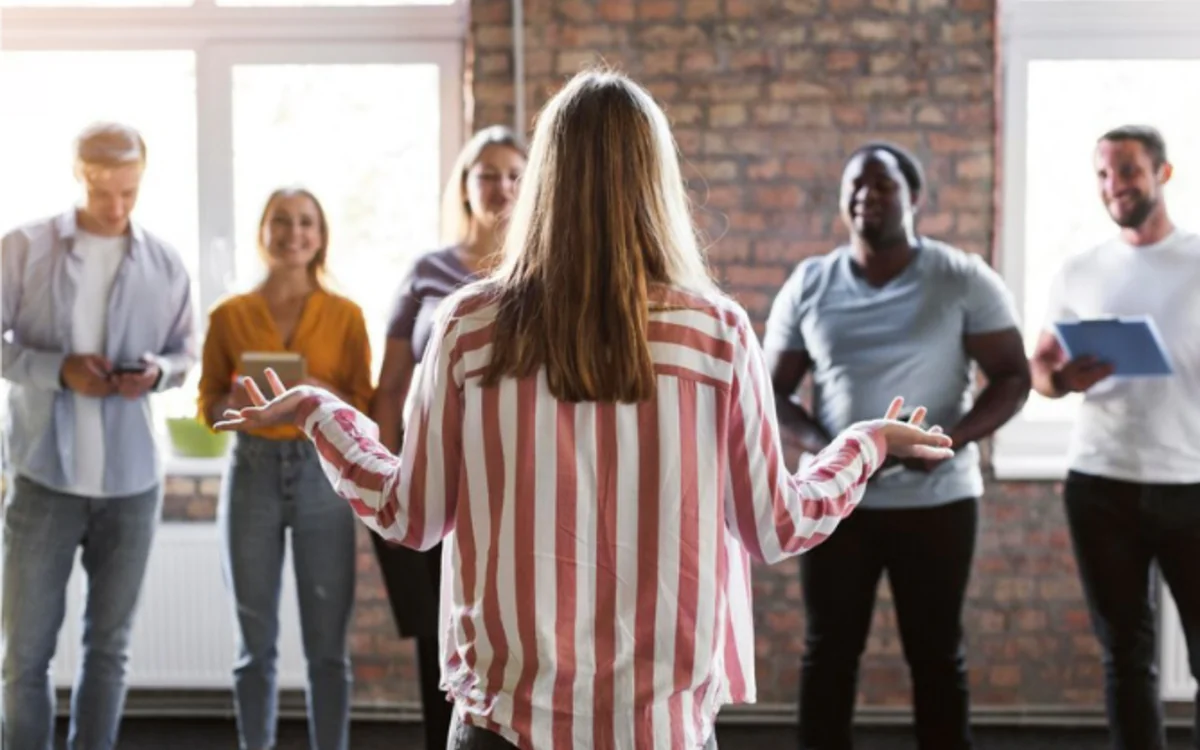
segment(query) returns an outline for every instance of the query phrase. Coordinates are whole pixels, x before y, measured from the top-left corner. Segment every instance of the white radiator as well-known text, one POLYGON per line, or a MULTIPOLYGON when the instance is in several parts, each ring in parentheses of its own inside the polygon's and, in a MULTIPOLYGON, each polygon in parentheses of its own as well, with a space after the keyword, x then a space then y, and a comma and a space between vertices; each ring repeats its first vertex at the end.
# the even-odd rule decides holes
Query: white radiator
POLYGON ((1162 587, 1160 629, 1161 693, 1164 700, 1190 702, 1195 698, 1197 686, 1189 671, 1187 645, 1176 607, 1165 585, 1162 587))
MULTIPOLYGON (((129 687, 175 689, 231 689, 234 652, 234 628, 232 603, 222 576, 220 540, 217 528, 213 523, 162 523, 157 532, 131 640, 129 687)), ((303 688, 306 674, 299 628, 299 618, 290 553, 284 559, 284 586, 281 594, 278 679, 280 688, 303 688)), ((56 686, 71 687, 80 655, 81 623, 86 576, 77 560, 68 588, 66 614, 52 670, 56 686)))

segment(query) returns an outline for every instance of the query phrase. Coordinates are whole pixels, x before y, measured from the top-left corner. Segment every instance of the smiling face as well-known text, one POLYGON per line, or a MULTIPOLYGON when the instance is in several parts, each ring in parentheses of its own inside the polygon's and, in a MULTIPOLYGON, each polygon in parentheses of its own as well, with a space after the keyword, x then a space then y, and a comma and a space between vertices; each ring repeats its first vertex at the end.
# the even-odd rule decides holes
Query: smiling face
POLYGON ((525 167, 525 157, 515 149, 501 144, 492 144, 483 149, 475 163, 470 167, 464 178, 466 199, 472 221, 480 222, 484 227, 491 229, 503 224, 511 210, 516 197, 518 182, 525 167))
POLYGON ((912 223, 914 197, 910 193, 909 187, 896 157, 881 148, 856 154, 847 164, 842 177, 841 204, 843 220, 853 234, 862 238, 872 245, 905 240, 912 223))
POLYGON ((260 244, 264 260, 270 270, 279 270, 303 268, 314 271, 323 263, 328 237, 322 211, 313 198, 302 192, 279 193, 269 202, 265 210, 260 227, 260 244))
POLYGON ((1103 140, 1098 143, 1094 157, 1098 189, 1104 206, 1115 223, 1122 228, 1137 228, 1145 222, 1159 205, 1162 195, 1162 187, 1169 174, 1169 167, 1165 164, 1155 165, 1151 156, 1140 142, 1132 139, 1122 140, 1103 140))

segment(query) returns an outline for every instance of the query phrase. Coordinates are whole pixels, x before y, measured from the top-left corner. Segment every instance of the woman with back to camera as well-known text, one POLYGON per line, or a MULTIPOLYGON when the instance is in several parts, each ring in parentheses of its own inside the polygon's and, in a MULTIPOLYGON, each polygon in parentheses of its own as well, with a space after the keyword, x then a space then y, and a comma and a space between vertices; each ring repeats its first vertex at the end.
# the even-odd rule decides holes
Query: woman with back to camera
POLYGON ((506 235, 504 264, 490 278, 454 294, 441 309, 408 406, 403 456, 395 457, 374 438, 374 424, 321 388, 275 386, 272 402, 247 383, 256 406, 227 412, 222 430, 295 423, 318 444, 328 478, 371 529, 413 548, 428 549, 445 538, 446 574, 442 587, 442 680, 456 704, 452 748, 715 748, 714 719, 721 705, 756 699, 748 556, 773 563, 819 544, 853 508, 886 453, 934 458, 951 454, 946 436, 887 418, 860 423, 847 430, 801 474, 784 468, 763 354, 744 310, 716 291, 697 245, 667 118, 644 90, 616 73, 579 74, 549 102, 539 118, 521 191, 506 235))
MULTIPOLYGON (((323 479, 315 448, 296 427, 279 423, 239 434, 221 489, 219 520, 225 548, 224 570, 235 604, 237 639, 234 688, 240 746, 244 750, 263 750, 274 747, 277 709, 276 661, 285 530, 290 529, 303 644, 308 670, 309 746, 315 750, 347 749, 351 679, 347 634, 355 595, 355 528, 352 514, 323 479)), ((235 381, 253 373, 240 372, 241 355, 249 352, 298 353, 305 358, 307 377, 300 384, 321 389, 360 409, 366 407, 371 396, 370 351, 363 314, 358 305, 327 290, 323 278, 329 240, 325 213, 316 198, 304 189, 280 189, 269 196, 259 224, 259 249, 267 270, 266 279, 251 292, 228 297, 211 310, 203 353, 199 403, 202 416, 212 425, 226 410, 247 404, 247 394, 235 381)))
MULTIPOLYGON (((402 284, 389 325, 379 384, 369 412, 380 429, 380 440, 390 451, 398 452, 402 443, 402 411, 415 366, 421 361, 432 330, 435 309, 442 300, 463 285, 478 279, 497 257, 505 223, 516 195, 516 184, 525 165, 525 149, 511 129, 495 125, 477 132, 459 153, 444 192, 442 211, 442 239, 448 246, 420 257, 402 284)), ((397 629, 402 637, 415 637, 427 750, 446 750, 453 706, 439 686, 438 613, 442 552, 440 543, 424 553, 371 535, 397 629)))

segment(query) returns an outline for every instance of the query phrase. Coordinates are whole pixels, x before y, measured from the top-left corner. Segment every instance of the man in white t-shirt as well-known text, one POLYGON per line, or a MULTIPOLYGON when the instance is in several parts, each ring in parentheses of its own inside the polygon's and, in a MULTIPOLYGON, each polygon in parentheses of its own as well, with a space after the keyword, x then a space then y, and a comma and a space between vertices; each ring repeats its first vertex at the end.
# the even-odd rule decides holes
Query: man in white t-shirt
POLYGON ((86 195, 79 208, 14 229, 2 237, 3 376, 9 383, 9 420, 5 426, 10 472, 3 523, 3 573, 0 635, 3 645, 0 746, 25 750, 51 750, 54 732, 53 687, 47 678, 64 616, 64 598, 77 551, 87 578, 82 657, 72 699, 68 745, 73 750, 110 750, 115 746, 125 691, 125 672, 131 628, 161 504, 161 469, 147 394, 182 384, 196 357, 189 275, 175 250, 131 220, 147 156, 141 136, 127 126, 103 122, 84 131, 77 143, 76 170, 86 195))
MULTIPOLYGON (((1101 199, 1120 230, 1115 238, 1067 261, 1054 283, 1045 327, 1031 362, 1034 389, 1053 399, 1071 392, 1084 395, 1072 438, 1064 493, 1067 518, 1095 632, 1104 650, 1107 707, 1114 746, 1120 750, 1157 750, 1165 747, 1157 674, 1155 563, 1178 605, 1188 646, 1191 673, 1200 679, 1200 283, 1200 236, 1176 227, 1169 217, 1162 190, 1173 174, 1162 136, 1150 126, 1126 126, 1106 133, 1097 143, 1094 160, 1101 199), (1083 359, 1068 361, 1053 332, 1054 321, 1084 319, 1107 315, 1148 315, 1155 321, 1175 371, 1170 377, 1112 378, 1109 364, 1083 359)), ((1194 740, 1200 748, 1200 712, 1194 740)))

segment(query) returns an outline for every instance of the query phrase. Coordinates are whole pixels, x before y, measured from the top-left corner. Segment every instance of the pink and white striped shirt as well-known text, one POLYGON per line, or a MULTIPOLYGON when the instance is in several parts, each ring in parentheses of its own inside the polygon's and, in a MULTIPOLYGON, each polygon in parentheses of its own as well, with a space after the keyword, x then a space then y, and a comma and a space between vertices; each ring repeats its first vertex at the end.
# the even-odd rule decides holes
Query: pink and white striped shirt
POLYGON ((377 442, 374 423, 329 395, 305 399, 297 420, 317 446, 326 474, 366 524, 386 538, 426 550, 445 537, 441 621, 442 682, 468 723, 497 732, 524 750, 703 747, 722 704, 755 701, 754 652, 749 557, 772 563, 809 549, 826 538, 861 499, 867 480, 883 459, 886 447, 877 431, 848 431, 797 476, 783 466, 771 388, 759 343, 743 310, 728 300, 666 290, 657 293, 649 330, 657 377, 656 399, 641 404, 561 403, 549 392, 544 373, 485 389, 478 382, 490 352, 496 305, 477 290, 448 302, 409 398, 406 441, 399 459, 377 442))

